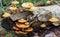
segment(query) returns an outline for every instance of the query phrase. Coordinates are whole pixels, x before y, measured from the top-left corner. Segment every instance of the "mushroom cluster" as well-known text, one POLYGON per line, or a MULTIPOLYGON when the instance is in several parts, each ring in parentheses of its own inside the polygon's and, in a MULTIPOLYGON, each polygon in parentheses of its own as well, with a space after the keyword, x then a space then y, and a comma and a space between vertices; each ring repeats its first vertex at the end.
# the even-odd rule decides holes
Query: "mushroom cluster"
POLYGON ((14 29, 16 33, 26 34, 34 30, 33 29, 32 27, 31 29, 29 22, 26 21, 28 20, 21 19, 20 20, 19 19, 17 23, 16 21, 16 26, 13 26, 13 30, 14 29))
POLYGON ((26 2, 22 4, 22 7, 28 10, 29 11, 33 11, 37 10, 37 7, 34 6, 33 3, 29 2, 26 2))

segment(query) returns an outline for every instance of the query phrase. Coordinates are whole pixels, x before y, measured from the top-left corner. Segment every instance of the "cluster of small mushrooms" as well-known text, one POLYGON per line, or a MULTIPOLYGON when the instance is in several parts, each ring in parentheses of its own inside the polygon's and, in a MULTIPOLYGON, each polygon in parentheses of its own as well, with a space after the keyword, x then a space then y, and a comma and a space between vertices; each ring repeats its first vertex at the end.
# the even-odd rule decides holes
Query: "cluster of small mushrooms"
MULTIPOLYGON (((21 13, 25 13, 22 11, 26 10, 32 12, 32 15, 34 13, 33 12, 37 10, 38 8, 33 5, 32 3, 28 2, 23 3, 22 6, 24 8, 21 8, 17 5, 20 3, 16 0, 14 0, 10 6, 9 8, 10 12, 9 14, 9 11, 4 12, 3 17, 6 18, 10 17, 12 13, 13 14, 16 14, 20 12, 21 13)), ((17 24, 13 26, 13 30, 14 29, 16 33, 26 34, 34 30, 31 26, 30 28, 30 22, 26 20, 24 18, 20 19, 14 23, 17 24)), ((47 21, 51 22, 54 26, 58 26, 60 25, 56 23, 59 22, 59 19, 58 19, 54 17, 51 18, 47 21)), ((47 25, 43 23, 39 26, 42 28, 45 28, 46 26, 47 25)), ((49 1, 46 3, 50 4, 52 2, 49 1)), ((35 16, 31 16, 33 17, 35 16)), ((31 17, 30 19, 32 19, 31 17)), ((27 17, 26 16, 26 18, 27 18, 27 17)), ((41 22, 41 21, 40 20, 40 22, 41 22)), ((37 27, 37 29, 38 29, 38 28, 37 27)))
POLYGON ((13 26, 13 29, 17 32, 15 33, 27 34, 29 32, 33 31, 33 28, 31 28, 29 22, 26 21, 28 20, 21 19, 20 21, 19 19, 17 23, 16 21, 16 26, 13 26))

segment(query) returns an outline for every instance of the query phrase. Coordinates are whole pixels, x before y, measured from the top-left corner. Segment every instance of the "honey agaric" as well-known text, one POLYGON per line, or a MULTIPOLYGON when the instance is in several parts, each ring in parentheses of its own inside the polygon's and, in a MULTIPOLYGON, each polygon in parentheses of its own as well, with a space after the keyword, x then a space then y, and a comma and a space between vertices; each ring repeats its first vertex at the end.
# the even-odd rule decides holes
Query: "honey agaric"
POLYGON ((28 21, 25 21, 27 20, 22 19, 17 21, 23 23, 28 21))
POLYGON ((22 28, 26 28, 30 26, 28 25, 26 25, 22 24, 18 25, 16 24, 17 27, 22 28))
POLYGON ((30 22, 25 22, 26 25, 30 24, 28 23, 30 22))
POLYGON ((16 7, 12 6, 14 7, 10 7, 10 10, 16 10, 18 8, 16 7))
POLYGON ((58 22, 60 20, 56 18, 52 18, 48 20, 51 22, 58 22))
POLYGON ((26 8, 30 8, 34 5, 33 4, 29 2, 26 2, 22 4, 22 7, 26 8))
POLYGON ((33 31, 33 28, 28 28, 24 30, 27 31, 30 32, 28 31, 33 31))
POLYGON ((23 30, 19 30, 19 33, 23 34, 27 34, 29 32, 33 31, 33 29, 32 27, 31 29, 28 21, 24 19, 20 19, 20 21, 19 19, 17 23, 16 21, 16 25, 19 29, 20 28, 23 30), (21 22, 22 22, 22 23, 21 24, 21 22))
POLYGON ((16 0, 15 0, 14 1, 10 3, 14 4, 18 4, 20 3, 16 0))
POLYGON ((29 32, 19 31, 19 33, 23 34, 27 34, 29 32))
POLYGON ((10 17, 11 15, 11 14, 6 12, 6 13, 3 14, 3 17, 10 17))
POLYGON ((35 6, 31 7, 31 8, 27 10, 32 11, 38 10, 37 9, 37 7, 33 7, 35 6))
POLYGON ((20 30, 15 26, 13 26, 13 29, 18 30, 20 30))
POLYGON ((51 1, 48 1, 45 3, 50 4, 51 4, 51 1))
POLYGON ((40 25, 40 27, 45 28, 46 26, 47 25, 44 24, 40 25))

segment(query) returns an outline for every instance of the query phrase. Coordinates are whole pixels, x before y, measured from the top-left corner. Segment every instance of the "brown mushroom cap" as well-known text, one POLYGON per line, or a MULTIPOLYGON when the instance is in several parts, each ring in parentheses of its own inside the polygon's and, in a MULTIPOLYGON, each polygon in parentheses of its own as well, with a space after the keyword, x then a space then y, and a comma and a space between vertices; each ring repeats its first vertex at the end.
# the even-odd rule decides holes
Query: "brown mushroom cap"
POLYGON ((3 14, 3 17, 10 17, 11 15, 11 14, 7 12, 3 14))
POLYGON ((23 34, 27 34, 29 32, 19 31, 19 33, 23 34))
POLYGON ((22 23, 27 22, 27 20, 21 19, 22 20, 19 20, 17 21, 22 23))
POLYGON ((21 23, 17 22, 16 21, 16 25, 21 25, 21 23))
POLYGON ((37 7, 32 7, 28 10, 30 11, 34 11, 38 9, 37 7))
POLYGON ((48 20, 51 22, 58 22, 60 20, 56 18, 52 18, 48 20))
POLYGON ((47 26, 45 24, 41 24, 40 27, 45 28, 47 26))
POLYGON ((51 4, 51 1, 48 1, 45 3, 50 4, 51 4))
POLYGON ((13 29, 18 30, 20 30, 15 26, 13 26, 13 29))
POLYGON ((30 25, 20 24, 21 25, 16 24, 17 27, 22 28, 28 28, 29 26, 30 25))
POLYGON ((16 7, 10 7, 10 10, 16 10, 18 8, 16 7))
POLYGON ((30 24, 28 23, 30 22, 25 22, 26 25, 30 24))
POLYGON ((30 32, 28 31, 33 31, 33 28, 28 28, 24 30, 27 31, 30 32))
POLYGON ((29 7, 35 6, 30 2, 26 2, 22 4, 22 7, 27 8, 31 8, 29 7))

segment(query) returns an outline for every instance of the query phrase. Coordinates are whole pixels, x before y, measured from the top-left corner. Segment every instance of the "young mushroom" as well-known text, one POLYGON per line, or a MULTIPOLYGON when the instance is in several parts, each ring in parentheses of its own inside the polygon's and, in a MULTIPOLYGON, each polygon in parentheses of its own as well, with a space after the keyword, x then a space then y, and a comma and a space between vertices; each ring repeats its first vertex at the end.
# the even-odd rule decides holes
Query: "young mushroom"
POLYGON ((45 2, 49 5, 51 4, 51 1, 49 1, 45 2))
POLYGON ((37 9, 37 7, 33 7, 35 6, 31 7, 31 8, 27 10, 32 11, 38 10, 37 9))
POLYGON ((19 33, 23 34, 27 34, 28 32, 23 31, 19 31, 19 33))
POLYGON ((25 28, 29 27, 29 25, 21 24, 16 24, 17 27, 21 28, 25 28))
POLYGON ((7 12, 2 15, 4 18, 12 16, 11 15, 11 14, 7 12))
POLYGON ((54 18, 49 19, 49 21, 55 23, 53 22, 58 22, 59 20, 59 19, 52 17, 54 18))
POLYGON ((17 21, 21 23, 27 22, 27 20, 22 19, 20 20, 17 21))
POLYGON ((29 2, 26 2, 22 4, 22 7, 25 8, 30 8, 34 5, 33 4, 29 2))
POLYGON ((16 5, 20 3, 16 0, 15 0, 12 2, 11 3, 16 5))
POLYGON ((13 10, 17 10, 17 7, 13 6, 9 6, 11 7, 8 9, 13 10))
POLYGON ((45 28, 47 26, 45 24, 41 24, 40 26, 41 28, 45 28))
POLYGON ((14 31, 15 30, 19 30, 20 29, 15 26, 13 26, 14 31))
POLYGON ((28 32, 33 31, 33 28, 29 28, 31 27, 28 28, 24 30, 28 32))

